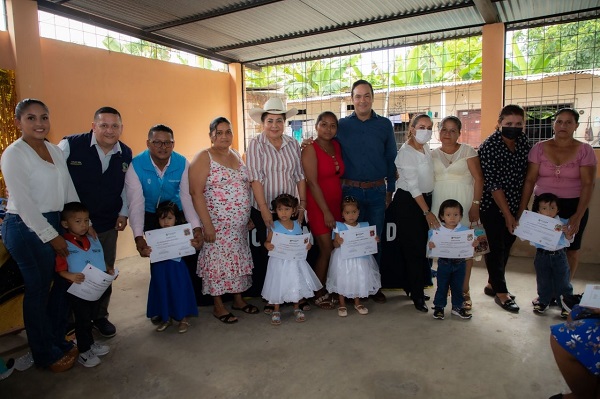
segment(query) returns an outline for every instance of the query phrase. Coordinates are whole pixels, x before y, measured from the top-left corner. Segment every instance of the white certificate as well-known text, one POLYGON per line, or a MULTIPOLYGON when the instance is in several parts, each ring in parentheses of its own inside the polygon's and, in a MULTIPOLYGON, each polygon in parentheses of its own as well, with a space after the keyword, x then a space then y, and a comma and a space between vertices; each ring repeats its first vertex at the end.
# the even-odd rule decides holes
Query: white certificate
POLYGON ((106 273, 88 263, 82 272, 85 277, 84 281, 81 283, 72 283, 67 292, 87 301, 95 301, 99 299, 119 273, 116 268, 114 276, 106 273))
POLYGON ((150 262, 156 262, 185 256, 195 254, 196 250, 192 245, 190 241, 193 237, 193 232, 190 223, 148 231, 145 232, 147 244, 152 248, 150 255, 150 262))
POLYGON ((559 220, 530 211, 524 211, 519 221, 519 224, 513 234, 520 238, 542 246, 548 250, 552 250, 556 248, 561 237, 563 225, 559 220))
POLYGON ((579 305, 585 307, 596 308, 600 308, 600 285, 591 284, 587 284, 579 305))
POLYGON ((275 258, 290 260, 305 260, 307 255, 307 246, 309 243, 310 237, 310 233, 299 235, 291 235, 274 232, 270 241, 274 245, 274 249, 269 251, 268 255, 275 258))
POLYGON ((427 256, 430 258, 436 258, 463 259, 472 258, 474 251, 473 243, 475 235, 473 229, 456 232, 450 231, 442 231, 434 230, 432 236, 429 241, 435 243, 435 248, 428 248, 427 256))
POLYGON ((338 234, 343 238, 343 242, 340 247, 342 259, 348 259, 368 255, 374 254, 378 252, 376 237, 376 226, 366 226, 368 227, 363 227, 340 231, 338 234))

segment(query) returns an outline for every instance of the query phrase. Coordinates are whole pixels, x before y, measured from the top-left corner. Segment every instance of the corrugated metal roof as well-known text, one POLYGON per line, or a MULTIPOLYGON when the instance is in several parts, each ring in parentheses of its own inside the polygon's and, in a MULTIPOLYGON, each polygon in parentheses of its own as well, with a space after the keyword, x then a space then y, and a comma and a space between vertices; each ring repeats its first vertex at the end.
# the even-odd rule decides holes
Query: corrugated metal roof
POLYGON ((101 2, 93 0, 37 0, 38 7, 46 11, 73 18, 224 62, 237 62, 265 65, 354 53, 367 50, 395 47, 448 38, 479 34, 485 23, 504 22, 510 30, 533 24, 591 18, 600 16, 600 0, 330 0, 105 0, 101 2))

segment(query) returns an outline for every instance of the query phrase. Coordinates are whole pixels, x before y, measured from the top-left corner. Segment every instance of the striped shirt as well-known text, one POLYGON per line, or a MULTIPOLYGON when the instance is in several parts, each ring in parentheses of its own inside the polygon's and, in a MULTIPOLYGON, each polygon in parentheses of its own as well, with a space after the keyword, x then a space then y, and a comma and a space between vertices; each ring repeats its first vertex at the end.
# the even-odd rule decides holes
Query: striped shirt
MULTIPOLYGON (((270 207, 273 199, 279 195, 285 193, 298 197, 297 187, 297 183, 305 178, 304 176, 300 160, 301 151, 298 142, 292 138, 286 135, 282 136, 283 142, 279 151, 269 142, 264 133, 253 138, 249 143, 246 157, 247 161, 247 166, 250 177, 250 181, 259 181, 263 186, 266 203, 270 207)), ((252 204, 254 208, 260 209, 253 194, 252 197, 252 204)))

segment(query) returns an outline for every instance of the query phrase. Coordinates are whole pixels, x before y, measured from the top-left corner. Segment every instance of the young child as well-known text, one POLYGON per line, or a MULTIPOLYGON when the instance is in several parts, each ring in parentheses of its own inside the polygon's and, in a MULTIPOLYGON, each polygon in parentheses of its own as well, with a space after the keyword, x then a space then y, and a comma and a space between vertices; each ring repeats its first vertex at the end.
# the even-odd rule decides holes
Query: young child
MULTIPOLYGON (((562 295, 567 296, 573 294, 573 290, 570 280, 570 271, 565 248, 569 246, 575 237, 567 237, 564 233, 567 229, 566 225, 568 220, 558 217, 558 197, 550 193, 543 193, 535 198, 532 207, 533 211, 557 220, 557 225, 563 232, 556 248, 546 248, 539 244, 530 243, 537 248, 534 260, 534 264, 536 272, 536 277, 538 298, 532 302, 535 313, 543 314, 547 308, 552 298, 558 298, 562 295)), ((566 318, 568 315, 568 311, 562 307, 561 313, 561 317, 566 318)))
MULTIPOLYGON (((314 296, 314 291, 321 289, 322 285, 314 272, 305 259, 299 260, 287 260, 269 257, 266 275, 262 291, 262 296, 274 309, 271 315, 271 324, 280 326, 281 320, 280 305, 286 302, 293 302, 295 322, 305 322, 305 315, 299 305, 301 299, 314 296)), ((299 235, 303 234, 300 224, 291 218, 297 211, 299 201, 294 196, 287 194, 281 194, 272 201, 271 206, 277 213, 278 220, 274 222, 274 226, 268 233, 264 246, 270 252, 276 247, 271 243, 274 232, 289 235, 299 235)), ((307 243, 306 249, 310 249, 311 244, 307 243)))
MULTIPOLYGON (((187 316, 199 316, 193 287, 187 267, 181 258, 176 258, 168 260, 150 263, 151 277, 147 305, 147 317, 152 319, 158 317, 162 321, 155 330, 160 333, 173 324, 173 320, 178 321, 178 333, 186 333, 190 324, 187 316)), ((184 223, 182 214, 175 203, 167 201, 159 204, 156 211, 159 226, 163 228, 175 226, 184 223)), ((197 249, 203 245, 192 240, 192 245, 197 249)))
MULTIPOLYGON (((102 271, 107 272, 102 247, 100 241, 87 234, 90 226, 89 211, 81 202, 70 202, 65 205, 61 214, 61 225, 66 231, 63 235, 67 243, 69 254, 67 258, 56 256, 56 271, 59 275, 72 283, 80 284, 86 279, 82 272, 88 263, 102 271)), ((75 332, 79 353, 78 362, 86 367, 93 367, 99 365, 101 361, 98 356, 106 355, 110 350, 109 346, 95 343, 92 332, 92 320, 101 302, 109 292, 110 286, 97 301, 89 301, 68 293, 67 296, 74 314, 75 332)), ((114 270, 108 272, 113 275, 114 270)))
MULTIPOLYGON (((448 290, 451 290, 452 315, 456 315, 463 319, 471 319, 472 315, 464 308, 463 287, 466 271, 466 259, 442 258, 438 258, 437 265, 437 288, 434 299, 434 307, 433 318, 443 320, 444 318, 444 309, 447 303, 448 290)), ((468 228, 460 224, 463 214, 463 207, 457 200, 449 199, 442 202, 440 206, 438 216, 442 224, 438 230, 445 232, 456 232, 468 230, 468 228)), ((435 248, 435 244, 431 239, 434 231, 430 229, 428 247, 431 249, 435 248)), ((474 238, 473 247, 477 246, 477 240, 474 238)))
MULTIPOLYGON (((356 199, 352 197, 345 197, 342 202, 342 216, 344 223, 336 222, 336 226, 332 232, 334 249, 331 256, 326 284, 327 292, 337 293, 339 297, 338 317, 346 317, 348 313, 345 302, 345 298, 354 299, 354 307, 357 312, 362 315, 368 314, 368 309, 360 303, 360 298, 366 298, 370 295, 376 294, 381 287, 381 279, 378 266, 373 255, 368 255, 342 260, 340 247, 344 241, 339 232, 361 227, 369 227, 368 222, 358 222, 359 213, 359 205, 356 199)), ((378 237, 374 236, 374 240, 379 241, 378 237)))

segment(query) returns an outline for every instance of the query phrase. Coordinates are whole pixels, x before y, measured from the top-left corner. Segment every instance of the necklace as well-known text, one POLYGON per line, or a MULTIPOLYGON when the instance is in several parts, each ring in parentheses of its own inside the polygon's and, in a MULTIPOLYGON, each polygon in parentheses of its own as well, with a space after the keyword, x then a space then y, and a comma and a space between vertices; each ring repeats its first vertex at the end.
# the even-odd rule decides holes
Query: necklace
POLYGON ((332 158, 335 168, 335 174, 338 175, 339 175, 340 171, 338 170, 340 169, 339 164, 335 155, 335 154, 336 153, 332 154, 326 149, 317 141, 315 141, 320 148, 329 156, 332 158))
POLYGON ((453 163, 454 159, 454 156, 458 153, 458 149, 453 153, 451 154, 450 158, 448 158, 446 153, 440 148, 440 151, 444 158, 445 158, 449 165, 453 163))

